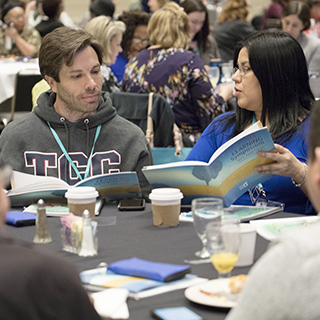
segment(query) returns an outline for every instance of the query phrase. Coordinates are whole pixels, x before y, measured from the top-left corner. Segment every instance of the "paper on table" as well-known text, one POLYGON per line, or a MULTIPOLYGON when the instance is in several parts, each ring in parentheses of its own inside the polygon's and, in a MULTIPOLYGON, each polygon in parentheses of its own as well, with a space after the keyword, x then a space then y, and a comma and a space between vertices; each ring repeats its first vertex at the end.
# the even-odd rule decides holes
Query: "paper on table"
POLYGON ((127 289, 117 288, 112 289, 107 289, 100 292, 95 293, 91 294, 91 295, 94 300, 94 306, 99 315, 103 317, 114 319, 129 319, 129 312, 128 307, 126 302, 129 292, 127 289))
MULTIPOLYGON (((46 214, 48 216, 62 216, 69 215, 69 209, 67 205, 58 204, 52 203, 47 203, 45 204, 46 214)), ((97 199, 95 207, 95 214, 96 216, 100 214, 102 208, 106 200, 102 199, 97 199)), ((31 204, 22 211, 25 212, 37 214, 37 204, 31 204)))
POLYGON ((100 291, 106 288, 122 288, 130 290, 129 297, 136 300, 143 298, 160 294, 189 287, 189 286, 208 281, 208 279, 199 277, 189 273, 179 280, 168 282, 163 282, 147 279, 115 274, 108 270, 107 274, 101 274, 98 269, 91 269, 80 273, 80 277, 85 288, 92 291, 100 291))
MULTIPOLYGON (((250 206, 232 205, 228 208, 224 208, 224 214, 223 219, 227 220, 232 219, 240 220, 241 222, 245 222, 253 219, 257 219, 266 216, 270 215, 283 210, 283 208, 279 207, 268 207, 250 206)), ((181 212, 179 219, 180 221, 193 222, 192 212, 181 212)))

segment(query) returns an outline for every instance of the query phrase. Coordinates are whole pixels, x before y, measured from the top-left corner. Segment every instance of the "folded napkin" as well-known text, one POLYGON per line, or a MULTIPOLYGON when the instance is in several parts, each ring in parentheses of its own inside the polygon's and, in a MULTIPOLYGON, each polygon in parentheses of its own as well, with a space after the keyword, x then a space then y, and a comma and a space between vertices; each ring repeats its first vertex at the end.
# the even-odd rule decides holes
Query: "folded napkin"
POLYGON ((94 307, 101 317, 104 317, 114 319, 129 319, 129 312, 128 307, 126 302, 129 292, 127 289, 118 288, 109 289, 105 290, 96 293, 90 294, 94 300, 94 307))
POLYGON ((120 274, 126 275, 146 278, 158 281, 167 282, 180 279, 186 274, 191 272, 190 266, 186 265, 178 265, 162 263, 153 262, 140 259, 134 257, 134 258, 123 260, 118 261, 113 263, 108 266, 108 269, 115 273, 120 274))
POLYGON ((35 225, 36 216, 35 214, 19 211, 8 211, 6 214, 6 224, 13 225, 18 227, 31 225, 35 225))

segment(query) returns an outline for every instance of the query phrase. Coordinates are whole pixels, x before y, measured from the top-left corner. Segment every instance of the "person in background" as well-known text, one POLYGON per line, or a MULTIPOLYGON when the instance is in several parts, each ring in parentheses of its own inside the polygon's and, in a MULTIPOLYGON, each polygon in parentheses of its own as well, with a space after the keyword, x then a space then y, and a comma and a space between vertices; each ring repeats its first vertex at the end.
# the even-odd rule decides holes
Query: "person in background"
POLYGON ((307 33, 315 37, 319 38, 320 36, 320 0, 309 0, 308 3, 308 4, 310 8, 311 16, 311 20, 310 18, 311 25, 309 29, 305 31, 307 33))
POLYGON ((118 20, 123 22, 125 24, 126 28, 122 39, 121 46, 123 50, 118 56, 116 61, 114 65, 109 66, 119 82, 122 80, 126 65, 131 58, 136 54, 147 47, 149 42, 148 39, 147 26, 149 21, 150 15, 144 12, 140 11, 133 10, 131 11, 125 11, 119 16, 118 20))
POLYGON ((141 170, 143 166, 152 164, 152 157, 149 145, 142 130, 137 126, 117 115, 108 94, 101 94, 102 78, 100 68, 102 61, 104 49, 94 37, 85 31, 62 27, 54 30, 43 39, 39 54, 39 65, 41 74, 48 83, 51 89, 41 94, 37 101, 37 105, 32 112, 10 123, 0 135, 0 164, 10 164, 14 170, 25 173, 42 176, 53 176, 61 179, 72 185, 89 176, 114 172, 131 171, 136 171, 143 195, 147 197, 150 191, 150 186, 141 170))
POLYGON ((42 0, 42 8, 43 12, 48 18, 48 20, 43 20, 34 28, 40 33, 41 37, 43 37, 55 29, 64 26, 63 23, 60 22, 59 17, 63 9, 63 4, 62 0, 42 0))
POLYGON ((63 319, 76 320, 80 319, 93 320, 102 320, 95 310, 86 292, 83 287, 76 268, 71 263, 48 251, 42 250, 32 244, 19 241, 9 236, 5 228, 6 213, 9 209, 9 201, 3 189, 3 182, 1 176, 0 181, 0 254, 2 258, 0 261, 0 269, 1 275, 0 279, 1 297, 0 302, 1 318, 15 320, 26 319, 63 319))
POLYGON ((240 41, 255 31, 252 25, 247 22, 246 19, 249 12, 248 8, 248 4, 247 0, 227 0, 223 7, 221 12, 218 16, 218 22, 215 26, 213 30, 213 35, 218 45, 222 61, 227 62, 233 59, 234 50, 238 41, 240 41))
POLYGON ((148 33, 151 46, 135 55, 128 63, 122 83, 123 90, 128 92, 143 93, 155 92, 164 96, 173 108, 176 123, 180 129, 189 136, 192 145, 202 132, 215 116, 225 111, 226 106, 225 101, 229 96, 222 97, 214 94, 212 86, 209 80, 207 72, 202 61, 198 55, 192 52, 187 50, 190 38, 189 28, 189 20, 186 14, 176 3, 170 2, 162 8, 158 10, 152 15, 148 25, 148 33))
POLYGON ((148 0, 147 4, 151 13, 152 13, 156 11, 163 7, 164 5, 170 1, 171 0, 148 0))
MULTIPOLYGON (((25 12, 26 26, 29 28, 33 28, 44 20, 46 20, 49 18, 43 13, 42 6, 42 0, 32 0, 27 3, 25 8, 25 12)), ((64 11, 64 5, 62 1, 61 6, 61 10, 60 14, 58 18, 61 23, 65 26, 74 28, 75 26, 72 20, 66 11, 64 11)))
MULTIPOLYGON (((310 123, 309 112, 314 99, 309 84, 309 79, 306 61, 302 48, 296 40, 287 33, 279 31, 280 32, 262 32, 254 34, 244 40, 237 45, 234 56, 234 62, 235 72, 232 79, 235 83, 235 94, 238 105, 235 112, 226 113, 216 118, 207 128, 191 151, 186 160, 195 160, 208 162, 212 154, 222 145, 230 139, 249 127, 258 120, 263 126, 267 126, 275 144, 276 152, 260 153, 257 155, 276 161, 269 165, 255 167, 258 174, 273 174, 272 178, 264 182, 262 186, 256 187, 252 192, 254 196, 260 195, 260 200, 266 200, 263 196, 262 188, 268 200, 280 202, 285 204, 284 211, 295 213, 314 214, 314 210, 308 199, 305 182, 306 177, 307 139, 310 123)), ((252 205, 256 203, 247 191, 233 204, 244 205, 252 205)))
POLYGON ((191 40, 189 43, 189 48, 198 54, 202 60, 205 65, 210 65, 210 59, 220 59, 220 53, 216 42, 212 35, 209 34, 210 32, 208 13, 207 9, 201 0, 186 0, 180 5, 184 10, 188 16, 190 25, 191 40))
MULTIPOLYGON (((320 319, 319 301, 320 297, 318 272, 320 263, 320 223, 316 222, 306 228, 296 229, 282 237, 259 259, 249 272, 249 278, 240 294, 236 307, 232 309, 225 320, 236 320, 240 319, 253 320, 268 320, 297 319, 301 320, 320 319)), ((306 183, 308 194, 317 212, 320 212, 320 105, 318 100, 313 107, 311 119, 308 159, 308 169, 306 183)))
POLYGON ((320 40, 307 34, 304 31, 310 28, 310 9, 308 5, 303 2, 299 1, 292 1, 284 8, 281 18, 281 22, 283 31, 287 32, 298 41, 302 48, 304 52, 306 59, 309 73, 310 77, 310 85, 312 90, 315 97, 320 97, 320 40))
POLYGON ((90 5, 90 9, 91 19, 98 16, 102 15, 110 17, 113 17, 115 9, 115 6, 112 0, 94 0, 90 5))
POLYGON ((39 49, 41 43, 41 39, 40 35, 38 31, 34 29, 29 29, 25 27, 24 9, 20 3, 7 3, 2 9, 2 21, 9 27, 0 29, 0 55, 11 55, 29 57, 37 57, 39 49), (11 40, 11 49, 6 48, 6 37, 9 37, 11 40))
POLYGON ((272 2, 269 7, 265 10, 263 15, 261 21, 260 29, 263 30, 275 28, 280 28, 281 26, 280 21, 283 9, 286 7, 291 0, 272 0, 272 2), (270 21, 273 23, 268 23, 268 21, 270 21))
POLYGON ((101 72, 103 77, 103 81, 102 90, 110 93, 116 91, 120 91, 120 88, 116 78, 113 73, 109 66, 115 63, 117 58, 118 54, 122 52, 121 41, 122 43, 122 36, 125 30, 125 24, 120 21, 116 21, 109 17, 105 16, 100 16, 90 20, 87 24, 85 28, 86 31, 93 35, 96 39, 100 41, 105 51, 104 55, 104 59, 103 63, 101 67, 101 72))

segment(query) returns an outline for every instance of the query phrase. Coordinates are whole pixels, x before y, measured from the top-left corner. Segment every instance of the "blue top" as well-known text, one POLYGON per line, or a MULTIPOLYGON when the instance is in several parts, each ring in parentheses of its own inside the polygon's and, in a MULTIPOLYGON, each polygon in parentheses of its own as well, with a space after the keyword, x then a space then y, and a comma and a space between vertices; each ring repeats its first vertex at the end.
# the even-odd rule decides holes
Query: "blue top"
MULTIPOLYGON (((316 213, 310 202, 306 196, 299 187, 295 187, 292 182, 291 178, 278 175, 274 175, 274 177, 264 182, 263 187, 269 200, 285 203, 284 211, 295 213, 314 214, 316 213)), ((185 161, 194 160, 208 162, 215 151, 223 144, 229 140, 234 126, 224 129, 219 121, 231 113, 225 113, 214 119, 202 134, 200 138, 189 154, 185 161)), ((291 151, 299 161, 306 163, 308 146, 307 144, 310 124, 310 118, 306 117, 297 131, 288 142, 280 144, 291 151)), ((248 191, 233 204, 240 205, 252 205, 248 191)))
POLYGON ((110 67, 113 73, 116 77, 119 83, 122 79, 125 71, 126 64, 127 64, 129 60, 124 56, 122 52, 118 54, 115 64, 111 65, 110 67))

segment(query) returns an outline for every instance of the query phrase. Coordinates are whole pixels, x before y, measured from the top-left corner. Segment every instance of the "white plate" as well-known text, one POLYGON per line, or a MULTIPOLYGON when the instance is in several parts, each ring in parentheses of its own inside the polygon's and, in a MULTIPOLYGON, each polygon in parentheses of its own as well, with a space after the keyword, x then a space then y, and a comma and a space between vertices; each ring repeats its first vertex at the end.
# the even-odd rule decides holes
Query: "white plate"
POLYGON ((229 283, 230 279, 216 279, 214 280, 210 280, 205 283, 190 287, 185 290, 185 297, 191 301, 204 305, 225 308, 231 308, 236 306, 236 301, 229 300, 224 297, 224 298, 206 295, 199 290, 203 290, 211 293, 224 292, 230 292, 229 283))
POLYGON ((319 220, 319 216, 306 216, 304 217, 283 218, 275 219, 253 220, 249 222, 256 227, 256 231, 259 235, 267 240, 271 241, 275 240, 280 236, 286 233, 310 226, 314 222, 319 220))

